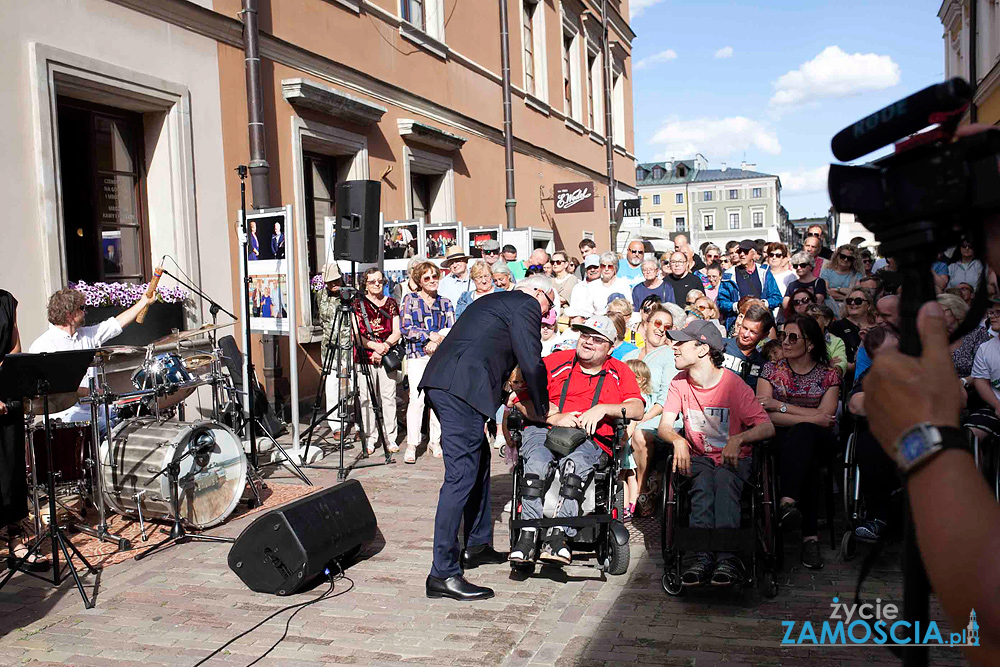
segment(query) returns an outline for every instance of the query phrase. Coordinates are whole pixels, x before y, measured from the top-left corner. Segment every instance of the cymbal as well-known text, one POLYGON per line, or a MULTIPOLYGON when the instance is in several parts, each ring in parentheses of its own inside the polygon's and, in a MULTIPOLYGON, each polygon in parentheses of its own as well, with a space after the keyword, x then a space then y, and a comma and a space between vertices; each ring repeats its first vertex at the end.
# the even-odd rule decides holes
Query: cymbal
POLYGON ((117 356, 123 355, 144 353, 144 348, 132 346, 106 346, 95 349, 95 360, 103 359, 106 362, 117 356))
POLYGON ((197 370, 210 365, 216 360, 216 356, 213 354, 195 354, 184 358, 183 363, 184 367, 189 371, 197 370))
MULTIPOLYGON (((63 393, 50 394, 48 398, 49 410, 50 415, 63 411, 73 406, 77 402, 78 398, 76 391, 63 393)), ((39 416, 44 415, 44 401, 42 397, 24 398, 23 405, 25 414, 30 413, 39 416)))
POLYGON ((198 336, 215 330, 234 325, 234 322, 223 324, 205 324, 198 328, 190 330, 175 332, 152 342, 153 346, 174 344, 182 340, 198 336))

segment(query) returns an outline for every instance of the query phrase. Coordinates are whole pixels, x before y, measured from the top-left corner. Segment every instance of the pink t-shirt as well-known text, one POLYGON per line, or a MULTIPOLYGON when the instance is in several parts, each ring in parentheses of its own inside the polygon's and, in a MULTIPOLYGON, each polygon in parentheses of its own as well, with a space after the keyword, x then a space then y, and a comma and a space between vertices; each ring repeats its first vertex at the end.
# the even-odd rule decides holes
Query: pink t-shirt
MULTIPOLYGON (((729 436, 738 434, 770 419, 747 384, 736 373, 723 373, 722 378, 715 386, 705 389, 696 387, 688 381, 688 372, 682 371, 671 382, 663 409, 664 413, 683 413, 685 439, 691 444, 692 455, 711 457, 716 464, 721 463, 722 451, 729 436)), ((752 446, 748 444, 741 447, 740 458, 751 456, 752 446)))

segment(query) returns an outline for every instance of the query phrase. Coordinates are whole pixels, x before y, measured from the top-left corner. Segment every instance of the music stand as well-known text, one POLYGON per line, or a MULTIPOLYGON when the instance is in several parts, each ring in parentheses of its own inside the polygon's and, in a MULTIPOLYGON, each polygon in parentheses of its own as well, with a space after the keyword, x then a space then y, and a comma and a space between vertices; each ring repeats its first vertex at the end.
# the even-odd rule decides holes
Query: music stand
POLYGON ((1 589, 18 570, 58 586, 64 581, 59 564, 59 549, 64 553, 67 565, 87 609, 94 607, 94 601, 88 597, 70 555, 70 551, 78 557, 90 573, 96 574, 96 570, 65 535, 58 521, 55 488, 55 469, 52 452, 51 428, 48 395, 77 391, 93 360, 95 353, 92 349, 35 354, 7 354, 0 369, 0 396, 17 398, 32 397, 41 397, 43 401, 46 454, 48 465, 47 487, 50 517, 49 526, 43 534, 39 534, 23 559, 17 559, 0 582, 1 589), (52 580, 45 578, 23 569, 28 561, 38 550, 46 537, 50 537, 52 541, 52 580))

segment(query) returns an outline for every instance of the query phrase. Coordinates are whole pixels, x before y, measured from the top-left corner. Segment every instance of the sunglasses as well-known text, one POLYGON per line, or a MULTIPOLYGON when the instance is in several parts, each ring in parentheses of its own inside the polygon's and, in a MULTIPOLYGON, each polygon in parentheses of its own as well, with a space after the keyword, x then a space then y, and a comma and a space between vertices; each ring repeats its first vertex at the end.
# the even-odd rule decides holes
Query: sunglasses
POLYGON ((367 279, 366 284, 375 285, 380 285, 384 283, 384 279, 376 279, 374 280, 368 280, 367 279))
POLYGON ((588 266, 587 269, 588 271, 593 270, 599 270, 601 267, 598 265, 591 265, 593 266, 588 266))
POLYGON ((851 306, 857 306, 861 305, 865 303, 865 299, 861 298, 845 298, 845 304, 851 306))
POLYGON ((817 233, 807 233, 806 237, 809 238, 811 237, 816 238, 821 238, 823 234, 817 233))
POLYGON ((616 268, 618 267, 614 264, 602 264, 604 263, 600 264, 600 268, 616 268))
POLYGON ((541 265, 531 265, 527 267, 528 270, 539 271, 543 271, 545 266, 541 265))
POLYGON ((802 305, 812 303, 811 299, 805 298, 807 299, 795 299, 791 302, 796 305, 802 305))
POLYGON ((840 255, 841 259, 852 260, 854 259, 854 255, 842 254, 840 255))
POLYGON ((644 250, 643 249, 633 250, 635 249, 630 249, 627 251, 631 254, 644 254, 644 250))
POLYGON ((490 250, 483 250, 482 253, 484 255, 498 255, 500 251, 490 250))
POLYGON ((650 320, 650 324, 652 324, 656 328, 669 329, 672 325, 672 323, 669 323, 661 319, 655 320, 650 320))
POLYGON ((1000 318, 1000 311, 988 311, 986 315, 990 318, 1000 318))
POLYGON ((423 282, 436 282, 440 279, 439 278, 438 276, 426 275, 421 278, 422 283, 423 282))
POLYGON ((778 340, 781 342, 786 342, 786 341, 790 344, 795 344, 803 337, 798 334, 793 332, 788 333, 781 331, 783 332, 778 332, 778 340))
POLYGON ((771 252, 770 254, 769 252, 769 257, 774 258, 782 258, 785 256, 784 253, 780 252, 771 252))
POLYGON ((607 338, 602 335, 594 333, 581 333, 579 337, 580 341, 589 341, 593 344, 597 344, 606 343, 610 345, 612 343, 607 338))
POLYGON ((811 264, 807 263, 796 263, 792 266, 797 269, 800 268, 811 268, 812 266, 811 264))
POLYGON ((550 262, 554 265, 561 265, 567 263, 566 260, 553 260, 550 262))

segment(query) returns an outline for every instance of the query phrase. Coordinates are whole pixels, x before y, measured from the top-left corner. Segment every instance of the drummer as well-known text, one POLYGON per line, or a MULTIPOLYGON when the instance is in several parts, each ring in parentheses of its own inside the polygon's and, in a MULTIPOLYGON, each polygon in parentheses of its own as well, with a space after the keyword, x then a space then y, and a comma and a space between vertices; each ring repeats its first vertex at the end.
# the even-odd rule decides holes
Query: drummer
MULTIPOLYGON (((33 341, 29 348, 29 353, 37 353, 98 348, 122 333, 123 328, 131 324, 145 307, 155 301, 155 297, 147 298, 144 293, 137 303, 125 311, 96 325, 82 326, 85 320, 86 298, 83 293, 71 288, 62 288, 50 297, 47 307, 47 316, 50 326, 46 331, 33 341)), ((54 419, 59 419, 65 422, 85 422, 91 420, 91 408, 79 402, 64 411, 49 415, 54 419)), ((77 395, 84 397, 89 394, 89 378, 97 375, 93 367, 82 381, 77 395)), ((100 432, 103 436, 106 429, 103 411, 98 411, 100 432)))

